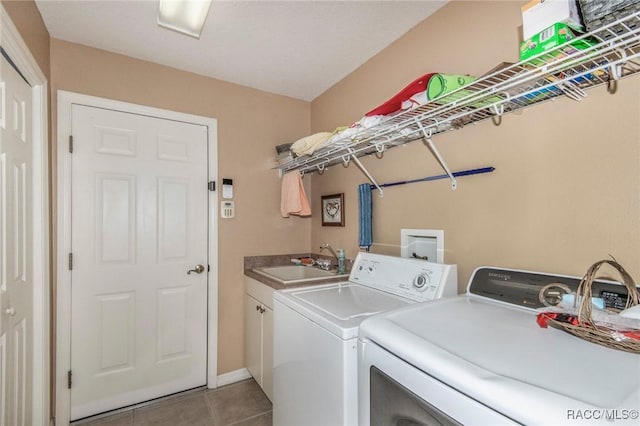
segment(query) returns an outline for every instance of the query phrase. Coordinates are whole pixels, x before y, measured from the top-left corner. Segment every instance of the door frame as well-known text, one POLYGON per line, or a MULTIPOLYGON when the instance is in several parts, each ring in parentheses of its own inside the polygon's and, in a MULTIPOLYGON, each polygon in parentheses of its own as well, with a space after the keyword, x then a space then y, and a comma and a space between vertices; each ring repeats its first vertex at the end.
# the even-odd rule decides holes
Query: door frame
MULTIPOLYGON (((70 423, 70 391, 67 384, 67 373, 71 368, 71 272, 68 267, 68 255, 71 251, 71 155, 68 149, 68 139, 71 132, 72 106, 76 104, 189 123, 206 126, 208 130, 208 181, 217 181, 217 120, 213 118, 188 114, 59 90, 57 94, 57 111, 58 117, 57 140, 57 236, 57 277, 56 376, 56 424, 65 425, 70 423)), ((207 359, 207 387, 211 389, 217 387, 218 267, 218 243, 217 192, 208 190, 208 262, 212 271, 208 274, 207 359)), ((203 191, 208 189, 203 184, 203 191)))
POLYGON ((49 194, 48 123, 48 82, 32 54, 4 8, 0 2, 0 39, 3 48, 31 86, 32 100, 33 172, 33 196, 31 201, 33 205, 33 265, 31 273, 33 278, 33 304, 34 308, 33 325, 33 381, 32 420, 34 425, 50 425, 50 353, 50 276, 49 225, 50 217, 49 194))

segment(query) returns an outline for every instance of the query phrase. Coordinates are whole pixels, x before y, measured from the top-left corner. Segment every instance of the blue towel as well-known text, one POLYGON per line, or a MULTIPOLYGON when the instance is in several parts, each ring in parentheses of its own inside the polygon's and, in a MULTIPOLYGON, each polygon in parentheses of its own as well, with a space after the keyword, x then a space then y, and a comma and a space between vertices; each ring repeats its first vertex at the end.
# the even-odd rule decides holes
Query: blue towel
POLYGON ((370 184, 361 184, 358 188, 359 216, 359 244, 360 248, 365 248, 368 252, 373 239, 372 234, 372 200, 370 184))

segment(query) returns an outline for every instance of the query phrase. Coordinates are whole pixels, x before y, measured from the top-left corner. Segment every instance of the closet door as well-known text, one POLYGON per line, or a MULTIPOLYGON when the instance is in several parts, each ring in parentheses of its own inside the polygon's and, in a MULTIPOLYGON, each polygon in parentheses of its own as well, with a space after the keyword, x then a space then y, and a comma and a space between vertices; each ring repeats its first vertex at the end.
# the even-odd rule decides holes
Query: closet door
POLYGON ((33 324, 33 279, 32 275, 33 251, 32 243, 33 239, 32 201, 33 193, 32 170, 33 165, 31 88, 3 56, 0 65, 0 426, 24 426, 32 424, 33 324))

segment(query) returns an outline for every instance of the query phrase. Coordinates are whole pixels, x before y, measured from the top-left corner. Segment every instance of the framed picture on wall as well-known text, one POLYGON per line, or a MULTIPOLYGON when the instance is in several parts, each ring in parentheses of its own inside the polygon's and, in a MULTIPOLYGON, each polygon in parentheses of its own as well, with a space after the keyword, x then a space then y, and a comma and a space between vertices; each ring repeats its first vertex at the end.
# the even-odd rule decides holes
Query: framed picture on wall
POLYGON ((322 220, 322 226, 344 226, 344 192, 339 194, 336 194, 321 196, 322 220))

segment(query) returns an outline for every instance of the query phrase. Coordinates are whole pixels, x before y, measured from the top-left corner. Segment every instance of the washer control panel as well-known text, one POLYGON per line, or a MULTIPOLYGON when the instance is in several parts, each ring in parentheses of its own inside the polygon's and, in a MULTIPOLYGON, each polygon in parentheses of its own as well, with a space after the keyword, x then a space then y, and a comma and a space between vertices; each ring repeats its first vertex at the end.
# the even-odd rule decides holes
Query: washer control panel
POLYGON ((434 263, 419 259, 410 259, 360 252, 357 257, 350 274, 350 281, 364 285, 418 301, 432 300, 437 298, 457 295, 457 266, 444 264, 434 263))

